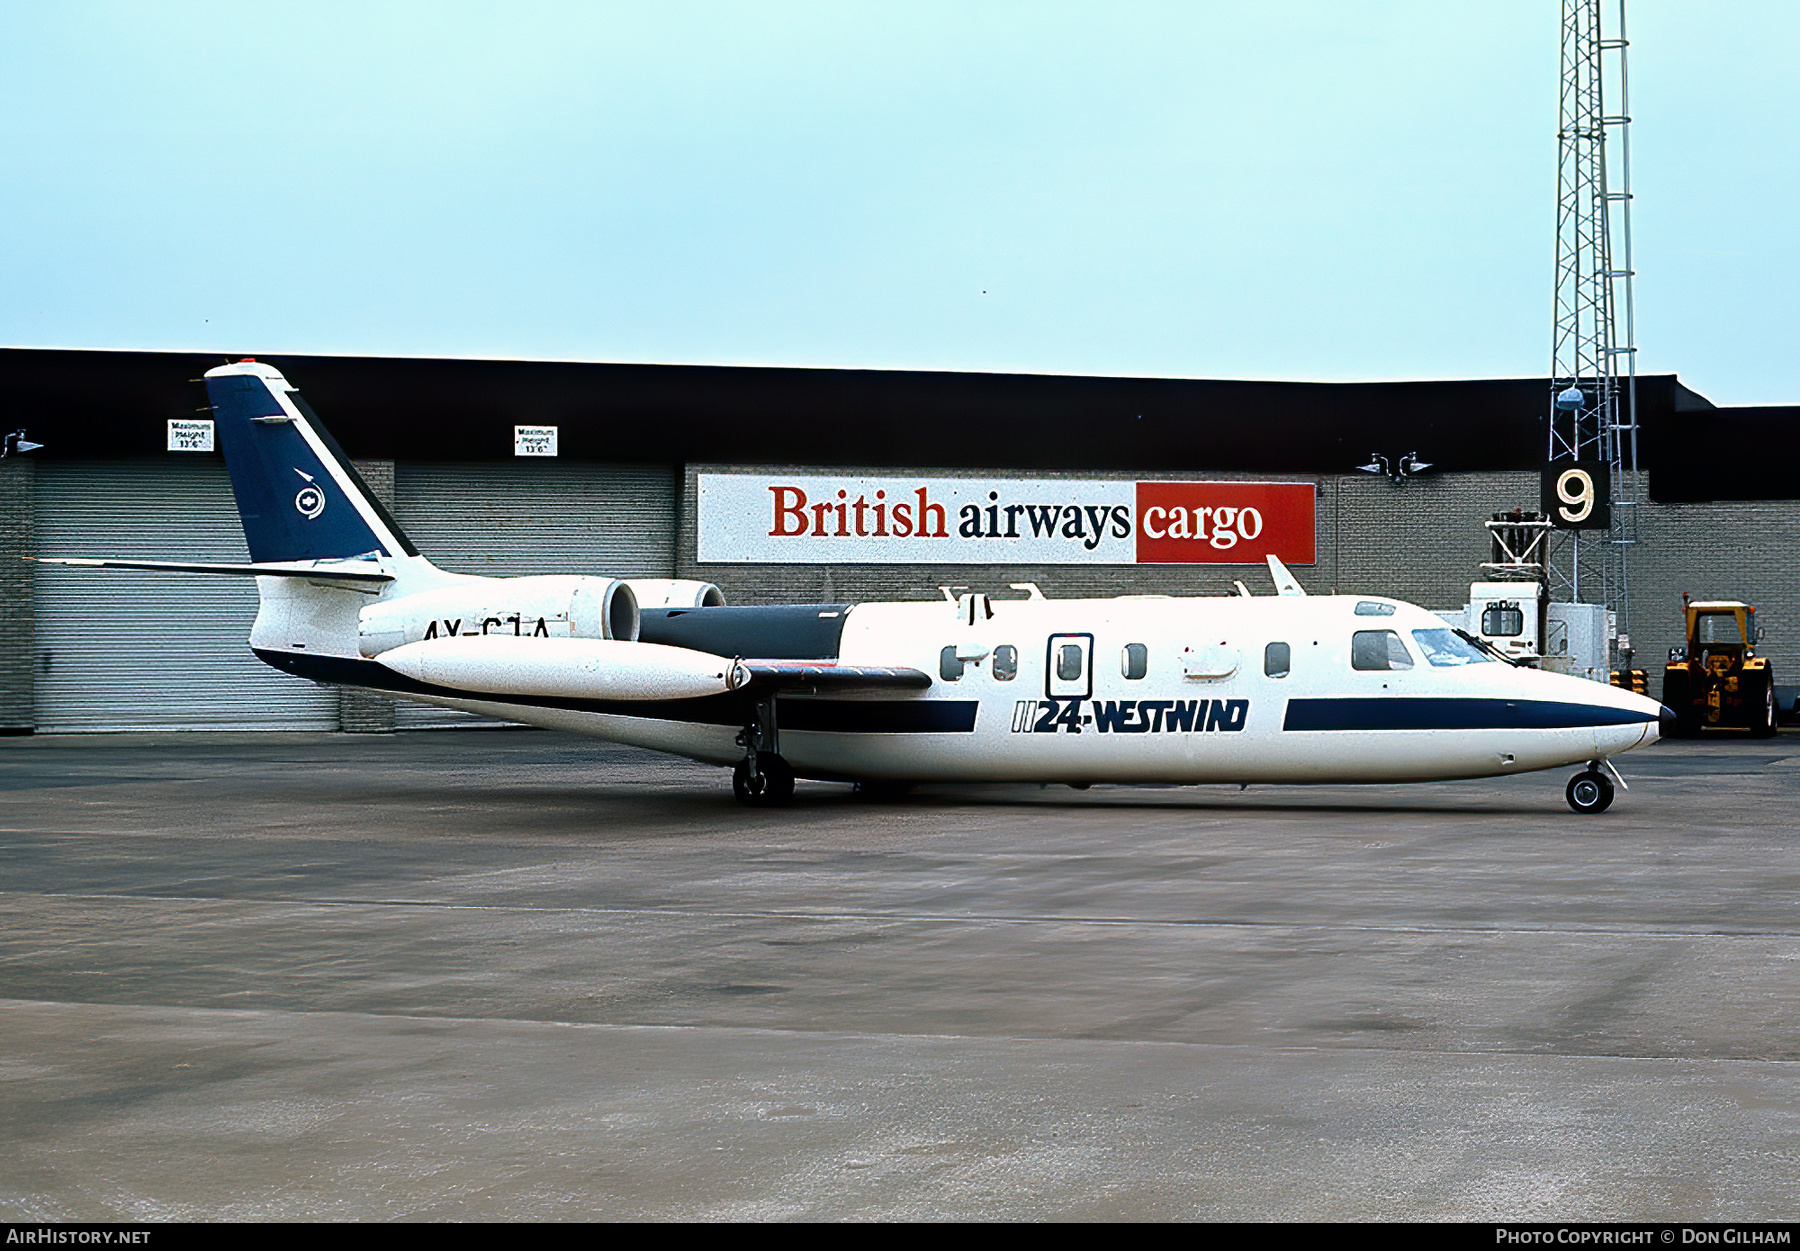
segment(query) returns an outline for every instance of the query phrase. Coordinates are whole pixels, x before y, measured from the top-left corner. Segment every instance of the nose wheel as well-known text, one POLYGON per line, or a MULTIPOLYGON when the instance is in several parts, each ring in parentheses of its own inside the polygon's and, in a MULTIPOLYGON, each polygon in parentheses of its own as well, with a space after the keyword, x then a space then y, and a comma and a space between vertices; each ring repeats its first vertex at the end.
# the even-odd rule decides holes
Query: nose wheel
POLYGON ((1566 799, 1571 809, 1577 813, 1596 814, 1606 811, 1612 803, 1615 795, 1615 789, 1611 780, 1598 770, 1590 769, 1574 776, 1569 782, 1566 789, 1566 799))

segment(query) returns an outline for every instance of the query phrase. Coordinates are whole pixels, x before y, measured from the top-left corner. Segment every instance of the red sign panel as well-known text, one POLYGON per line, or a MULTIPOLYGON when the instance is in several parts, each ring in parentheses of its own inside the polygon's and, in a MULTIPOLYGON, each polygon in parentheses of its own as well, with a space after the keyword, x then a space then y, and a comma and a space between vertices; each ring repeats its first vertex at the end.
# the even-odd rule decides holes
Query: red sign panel
POLYGON ((1136 483, 1136 559, 1138 563, 1258 563, 1271 554, 1290 564, 1312 564, 1315 560, 1315 486, 1310 483, 1215 482, 1141 482, 1136 483))

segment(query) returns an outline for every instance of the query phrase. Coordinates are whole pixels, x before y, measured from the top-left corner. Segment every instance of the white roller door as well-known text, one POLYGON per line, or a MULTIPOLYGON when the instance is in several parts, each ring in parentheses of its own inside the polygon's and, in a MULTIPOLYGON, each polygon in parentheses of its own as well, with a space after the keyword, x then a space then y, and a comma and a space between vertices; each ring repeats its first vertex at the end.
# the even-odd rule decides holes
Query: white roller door
MULTIPOLYGON (((173 729, 337 729, 337 693, 264 666, 246 643, 257 608, 256 586, 251 579, 41 567, 36 571, 36 723, 40 732, 173 729)), ((170 459, 114 463, 39 463, 35 477, 35 548, 39 554, 242 562, 249 558, 226 470, 217 459, 170 459)))
MULTIPOLYGON (((490 576, 567 573, 620 577, 672 577, 674 564, 674 475, 668 468, 536 463, 499 465, 396 465, 394 515, 421 553, 446 570, 490 576)), ((474 723, 475 718, 401 700, 396 711, 396 728, 474 723)))

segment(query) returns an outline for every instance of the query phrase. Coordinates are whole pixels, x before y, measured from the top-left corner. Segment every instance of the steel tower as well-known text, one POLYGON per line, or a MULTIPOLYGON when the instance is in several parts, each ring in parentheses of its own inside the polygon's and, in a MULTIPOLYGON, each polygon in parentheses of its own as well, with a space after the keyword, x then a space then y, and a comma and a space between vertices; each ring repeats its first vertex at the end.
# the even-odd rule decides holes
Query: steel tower
MULTIPOLYGON (((1560 529, 1547 557, 1552 598, 1605 604, 1615 612, 1619 633, 1628 634, 1629 551, 1637 539, 1638 488, 1635 325, 1632 287, 1630 154, 1625 0, 1562 0, 1556 267, 1546 489, 1549 498, 1561 467, 1577 461, 1595 468, 1590 480, 1596 494, 1586 528, 1560 529), (1603 7, 1617 12, 1612 33, 1603 30, 1603 7), (1610 81, 1617 81, 1617 110, 1608 112, 1610 81), (1609 130, 1616 142, 1609 154, 1609 130)), ((1563 499, 1580 495, 1582 477, 1567 478, 1563 499)), ((1578 502, 1563 517, 1582 511, 1578 502)))

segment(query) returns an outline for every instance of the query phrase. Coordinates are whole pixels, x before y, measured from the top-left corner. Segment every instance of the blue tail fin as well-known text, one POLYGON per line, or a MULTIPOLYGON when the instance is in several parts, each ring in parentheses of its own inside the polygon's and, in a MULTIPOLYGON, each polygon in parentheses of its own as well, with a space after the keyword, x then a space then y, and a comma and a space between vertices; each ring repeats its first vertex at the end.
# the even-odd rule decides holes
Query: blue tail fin
POLYGON ((417 556, 417 552, 285 378, 273 367, 248 360, 207 371, 205 379, 252 562, 338 559, 362 556, 417 556))

